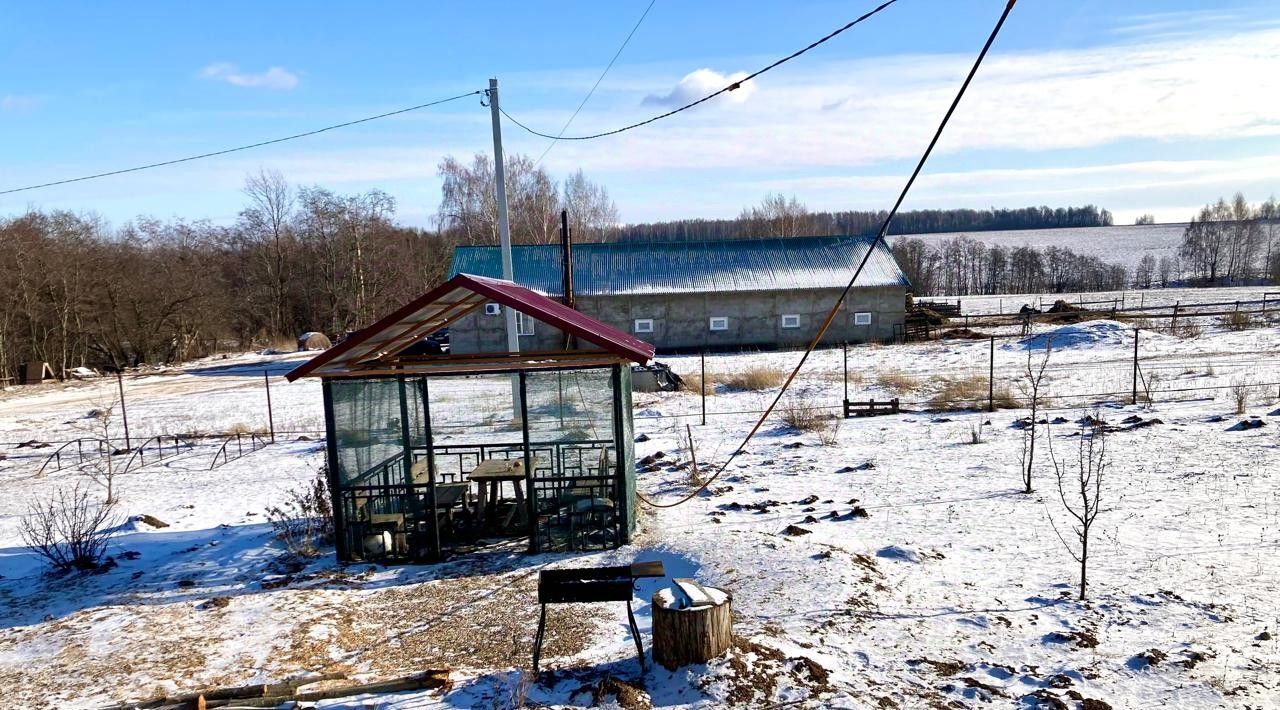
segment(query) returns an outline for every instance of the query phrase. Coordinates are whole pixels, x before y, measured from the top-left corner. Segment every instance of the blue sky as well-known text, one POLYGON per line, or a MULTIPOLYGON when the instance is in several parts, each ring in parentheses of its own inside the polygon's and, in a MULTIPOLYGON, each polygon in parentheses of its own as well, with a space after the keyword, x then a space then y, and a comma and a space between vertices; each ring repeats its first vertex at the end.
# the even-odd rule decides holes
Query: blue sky
MULTIPOLYGON (((6 41, 0 48, 0 190, 147 163, 295 133, 483 87, 497 75, 507 111, 545 132, 558 132, 647 5, 649 0, 599 2, 467 3, 4 3, 6 41)), ((1112 209, 1120 222, 1149 211, 1162 221, 1184 220, 1197 205, 1240 189, 1257 202, 1280 189, 1280 6, 1267 2, 1021 0, 905 208, 1096 204, 1112 209)), ((770 191, 794 194, 814 209, 872 209, 888 207, 1001 9, 1004 0, 901 0, 882 14, 728 96, 671 119, 612 138, 556 146, 543 162, 556 177, 579 168, 609 188, 625 221, 732 216, 770 191)), ((430 225, 440 196, 436 165, 447 153, 462 157, 491 149, 488 111, 471 99, 250 152, 84 183, 0 196, 0 214, 36 207, 94 211, 116 224, 139 214, 230 222, 241 207, 244 175, 262 168, 281 170, 290 181, 352 192, 378 187, 395 196, 402 221, 430 225)), ((610 129, 664 110, 663 102, 697 94, 791 52, 874 6, 873 2, 657 2, 568 134, 610 129)), ((505 123, 505 150, 540 155, 548 143, 505 123)))

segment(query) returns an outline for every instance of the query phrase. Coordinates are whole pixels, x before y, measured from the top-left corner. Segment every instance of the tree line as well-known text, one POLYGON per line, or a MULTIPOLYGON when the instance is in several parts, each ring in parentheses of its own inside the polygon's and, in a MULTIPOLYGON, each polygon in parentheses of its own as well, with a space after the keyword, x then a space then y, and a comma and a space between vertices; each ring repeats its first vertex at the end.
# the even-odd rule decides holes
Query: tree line
MULTIPOLYGON (((984 242, 965 236, 958 236, 932 244, 916 237, 906 237, 893 240, 891 248, 899 264, 910 280, 917 295, 942 295, 959 296, 1010 293, 1050 293, 1119 290, 1129 287, 1129 272, 1123 265, 1108 263, 1096 256, 1079 254, 1066 247, 1050 246, 1043 249, 1029 246, 1008 247, 984 242)), ((1161 285, 1167 285, 1174 276, 1176 266, 1167 259, 1163 265, 1161 285)))
POLYGON ((208 222, 166 221, 140 217, 116 229, 93 215, 37 210, 0 221, 0 241, 11 256, 0 264, 0 371, 9 376, 22 361, 47 361, 58 371, 82 365, 109 368, 185 360, 228 346, 252 347, 310 330, 338 333, 369 323, 378 313, 404 302, 441 278, 450 250, 434 233, 396 225, 394 199, 377 190, 347 196, 319 187, 292 187, 276 172, 249 177, 245 187, 246 205, 232 225, 220 226, 208 222))
MULTIPOLYGON (((443 281, 455 245, 498 243, 492 160, 479 154, 467 164, 448 156, 438 165, 443 184, 437 230, 398 225, 395 199, 380 190, 345 195, 319 186, 293 186, 278 172, 265 171, 245 179, 243 207, 232 224, 139 217, 115 228, 93 214, 33 209, 16 217, 0 217, 0 241, 11 256, 0 264, 0 378, 11 376, 22 362, 49 362, 57 374, 81 365, 112 370, 147 363, 185 361, 221 350, 289 345, 302 332, 317 330, 335 336, 363 326, 443 281)), ((559 184, 525 155, 509 157, 507 174, 512 234, 517 243, 549 243, 558 238, 560 208, 569 208, 576 237, 587 241, 607 238, 619 219, 606 190, 577 171, 559 184)))
MULTIPOLYGON (((641 241, 662 240, 698 241, 737 238, 763 238, 836 235, 868 236, 877 234, 888 214, 884 211, 811 212, 793 196, 789 198, 780 194, 768 194, 759 205, 746 207, 736 219, 689 219, 626 225, 617 230, 616 239, 641 241)), ((905 211, 896 215, 888 233, 892 235, 981 231, 1110 226, 1114 220, 1108 210, 1087 205, 1082 207, 1051 208, 1046 206, 1011 209, 992 208, 985 210, 961 209, 905 211)))
POLYGON ((1240 192, 1229 201, 1223 197, 1201 208, 1185 229, 1179 253, 1194 284, 1209 286, 1280 282, 1280 229, 1280 205, 1274 196, 1258 206, 1251 205, 1240 192))
MULTIPOLYGON (((491 157, 480 153, 465 161, 447 155, 437 166, 443 187, 434 230, 398 224, 395 199, 378 190, 345 195, 319 186, 292 185, 277 172, 265 171, 246 178, 243 208, 231 224, 139 217, 115 228, 92 214, 36 209, 0 220, 0 239, 10 256, 0 266, 0 376, 11 375, 19 362, 48 361, 57 372, 81 365, 108 368, 186 360, 222 349, 259 347, 315 329, 335 336, 357 328, 442 281, 456 244, 497 244, 498 222, 491 157)), ((702 239, 875 233, 886 215, 882 212, 810 212, 798 199, 777 194, 745 208, 736 219, 671 221, 624 225, 606 188, 577 171, 558 181, 528 156, 511 155, 506 167, 511 232, 515 244, 547 244, 559 239, 559 211, 567 209, 575 241, 702 239)), ((1179 262, 1145 257, 1134 272, 1064 248, 992 247, 962 236, 932 245, 910 238, 895 240, 894 250, 921 295, 1088 290, 1171 284, 1180 277, 1179 262)), ((1254 209, 1240 199, 1208 205, 1188 227, 1181 258, 1191 272, 1210 284, 1276 276, 1280 268, 1270 234, 1280 210, 1274 199, 1254 209)), ((899 214, 893 233, 1109 225, 1113 219, 1106 209, 1086 207, 971 210, 923 210, 899 214)))

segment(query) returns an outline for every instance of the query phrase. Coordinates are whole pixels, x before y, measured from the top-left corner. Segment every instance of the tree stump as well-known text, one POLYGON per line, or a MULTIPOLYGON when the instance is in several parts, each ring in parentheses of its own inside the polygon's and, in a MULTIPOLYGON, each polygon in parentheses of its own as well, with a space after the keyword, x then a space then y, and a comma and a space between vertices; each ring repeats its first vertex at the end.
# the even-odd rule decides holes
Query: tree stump
POLYGON ((722 590, 694 585, 703 594, 696 594, 691 605, 690 599, 676 591, 665 589, 655 594, 652 600, 652 641, 654 661, 671 670, 694 663, 704 663, 723 654, 732 644, 731 594, 722 590))

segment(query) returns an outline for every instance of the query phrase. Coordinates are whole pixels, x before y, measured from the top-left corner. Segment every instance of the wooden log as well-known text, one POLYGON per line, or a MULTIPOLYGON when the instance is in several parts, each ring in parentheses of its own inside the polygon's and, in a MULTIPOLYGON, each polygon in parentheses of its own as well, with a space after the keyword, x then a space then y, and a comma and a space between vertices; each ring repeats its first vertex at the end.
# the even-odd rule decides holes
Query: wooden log
POLYGON ((660 591, 652 598, 652 631, 653 659, 671 671, 685 665, 706 662, 723 654, 731 646, 733 638, 731 608, 732 596, 724 591, 700 585, 696 588, 709 597, 709 603, 688 606, 689 599, 701 600, 702 594, 687 595, 669 589, 660 591))
POLYGON ((218 688, 211 688, 133 703, 116 704, 103 710, 171 710, 175 708, 202 710, 209 707, 217 707, 216 703, 231 700, 282 696, 295 694, 299 688, 318 682, 345 679, 347 675, 341 671, 303 677, 275 684, 259 684, 218 688))
POLYGON ((381 694, 447 688, 449 684, 449 671, 445 669, 427 671, 399 678, 358 685, 351 685, 320 691, 301 693, 296 692, 269 696, 211 701, 206 706, 211 709, 232 706, 236 707, 273 708, 288 701, 301 702, 311 702, 328 699, 341 698, 362 694, 381 694))

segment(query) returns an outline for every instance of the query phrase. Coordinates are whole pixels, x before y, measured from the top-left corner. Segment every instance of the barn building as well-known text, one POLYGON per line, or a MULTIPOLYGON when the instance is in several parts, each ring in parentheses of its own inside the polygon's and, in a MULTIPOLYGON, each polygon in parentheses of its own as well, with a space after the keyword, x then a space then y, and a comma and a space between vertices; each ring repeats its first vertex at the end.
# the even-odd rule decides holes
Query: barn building
MULTIPOLYGON (((870 237, 825 236, 707 241, 576 243, 571 252, 573 305, 579 312, 652 343, 661 352, 791 347, 809 343, 874 239, 870 237)), ((823 339, 828 344, 890 341, 902 338, 908 280, 887 247, 878 243, 841 313, 823 339)), ((561 244, 513 246, 514 281, 542 295, 563 300, 565 285, 561 244)), ((451 325, 450 340, 454 354, 506 350, 504 318, 499 304, 490 304, 451 325)), ((449 275, 466 274, 501 278, 501 250, 495 246, 459 246, 455 251, 449 275)), ((544 328, 522 316, 518 318, 521 351, 551 350, 565 346, 567 336, 558 330, 544 328)))

